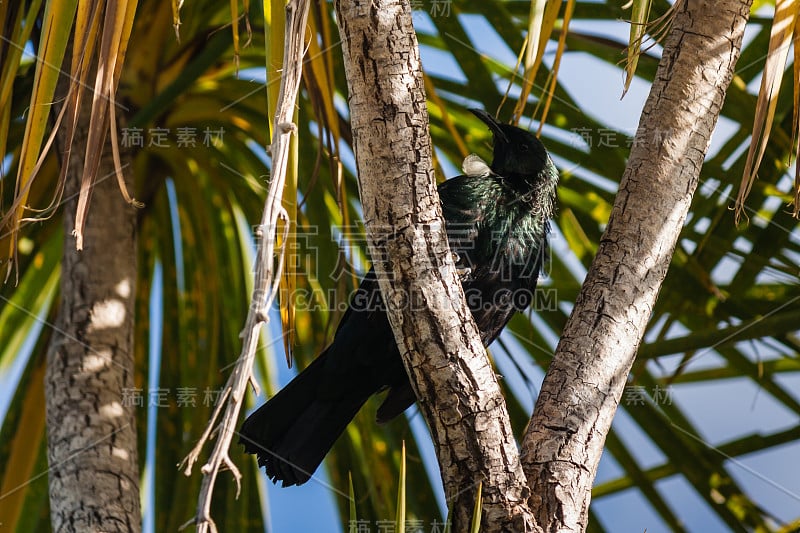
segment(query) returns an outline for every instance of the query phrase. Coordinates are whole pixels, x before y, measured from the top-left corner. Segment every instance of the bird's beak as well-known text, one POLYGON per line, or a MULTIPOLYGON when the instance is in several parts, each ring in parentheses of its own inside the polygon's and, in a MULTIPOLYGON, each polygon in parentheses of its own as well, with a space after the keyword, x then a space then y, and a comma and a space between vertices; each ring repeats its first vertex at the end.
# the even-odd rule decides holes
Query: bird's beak
POLYGON ((507 144, 509 141, 500 124, 495 118, 483 110, 477 109, 470 109, 471 112, 489 127, 494 134, 496 138, 501 140, 507 144))

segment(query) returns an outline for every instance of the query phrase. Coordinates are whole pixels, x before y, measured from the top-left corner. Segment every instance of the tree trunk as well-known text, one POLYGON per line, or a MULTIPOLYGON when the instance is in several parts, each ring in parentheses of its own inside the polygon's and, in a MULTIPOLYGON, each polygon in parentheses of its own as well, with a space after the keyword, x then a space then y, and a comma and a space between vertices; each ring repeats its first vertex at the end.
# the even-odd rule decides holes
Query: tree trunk
POLYGON ((751 2, 738 0, 689 0, 679 6, 640 124, 606 230, 548 371, 523 442, 523 463, 533 494, 533 510, 546 531, 578 531, 585 530, 592 486, 604 443, 638 347, 664 279, 697 184, 701 167, 739 54, 751 2))
POLYGON ((337 0, 335 6, 343 45, 353 136, 360 190, 371 255, 392 326, 400 351, 435 442, 448 502, 452 507, 453 531, 468 529, 479 483, 483 484, 483 510, 481 531, 532 531, 535 527, 528 505, 529 492, 503 398, 464 298, 449 251, 431 163, 431 145, 419 53, 407 0, 337 0))
MULTIPOLYGON (((77 198, 87 140, 91 93, 83 94, 84 103, 73 144, 67 148, 62 129, 58 139, 61 152, 72 149, 65 192, 64 221, 64 252, 61 277, 61 301, 54 336, 48 351, 46 381, 46 405, 48 434, 49 486, 52 526, 54 531, 141 531, 141 522, 136 432, 134 407, 123 401, 126 392, 134 387, 133 319, 136 275, 136 212, 123 199, 118 187, 109 145, 104 152, 85 230, 85 250, 77 252, 73 235, 77 198)), ((122 152, 123 165, 130 161, 129 155, 122 152)))

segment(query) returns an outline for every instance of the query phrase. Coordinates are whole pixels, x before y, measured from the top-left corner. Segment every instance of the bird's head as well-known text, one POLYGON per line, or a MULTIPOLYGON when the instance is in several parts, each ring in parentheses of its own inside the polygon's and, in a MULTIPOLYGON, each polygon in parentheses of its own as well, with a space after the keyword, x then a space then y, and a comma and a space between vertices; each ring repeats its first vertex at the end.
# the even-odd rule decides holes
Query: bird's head
POLYGON ((493 160, 489 168, 496 174, 511 179, 535 180, 546 169, 552 165, 544 146, 534 134, 512 125, 499 123, 493 116, 482 110, 472 108, 470 111, 486 124, 492 132, 494 139, 493 160))

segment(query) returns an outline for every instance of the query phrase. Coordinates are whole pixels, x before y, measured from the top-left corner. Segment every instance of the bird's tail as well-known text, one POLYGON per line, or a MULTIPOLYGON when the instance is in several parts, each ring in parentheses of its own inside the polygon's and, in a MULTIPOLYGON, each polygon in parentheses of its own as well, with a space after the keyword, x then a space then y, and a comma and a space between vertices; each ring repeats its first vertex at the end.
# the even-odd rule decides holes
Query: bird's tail
POLYGON ((240 429, 240 443, 244 445, 245 453, 257 454, 259 466, 265 466, 267 476, 276 482, 281 480, 284 486, 305 484, 318 467, 335 442, 369 397, 357 395, 335 399, 320 399, 318 395, 323 385, 325 352, 276 395, 249 416, 240 429))

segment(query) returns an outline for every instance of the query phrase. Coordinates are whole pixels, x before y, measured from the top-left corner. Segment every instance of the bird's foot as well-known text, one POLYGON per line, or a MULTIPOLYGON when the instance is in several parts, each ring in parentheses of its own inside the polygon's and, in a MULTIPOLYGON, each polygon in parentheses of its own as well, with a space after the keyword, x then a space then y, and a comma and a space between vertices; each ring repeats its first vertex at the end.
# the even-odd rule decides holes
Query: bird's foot
POLYGON ((456 266, 456 272, 458 276, 460 281, 464 281, 468 279, 471 275, 471 268, 464 266, 459 266, 459 263, 461 263, 461 257, 456 253, 452 251, 452 259, 456 266))
POLYGON ((460 281, 465 281, 471 278, 471 268, 467 267, 464 268, 456 268, 456 272, 458 276, 460 281))

